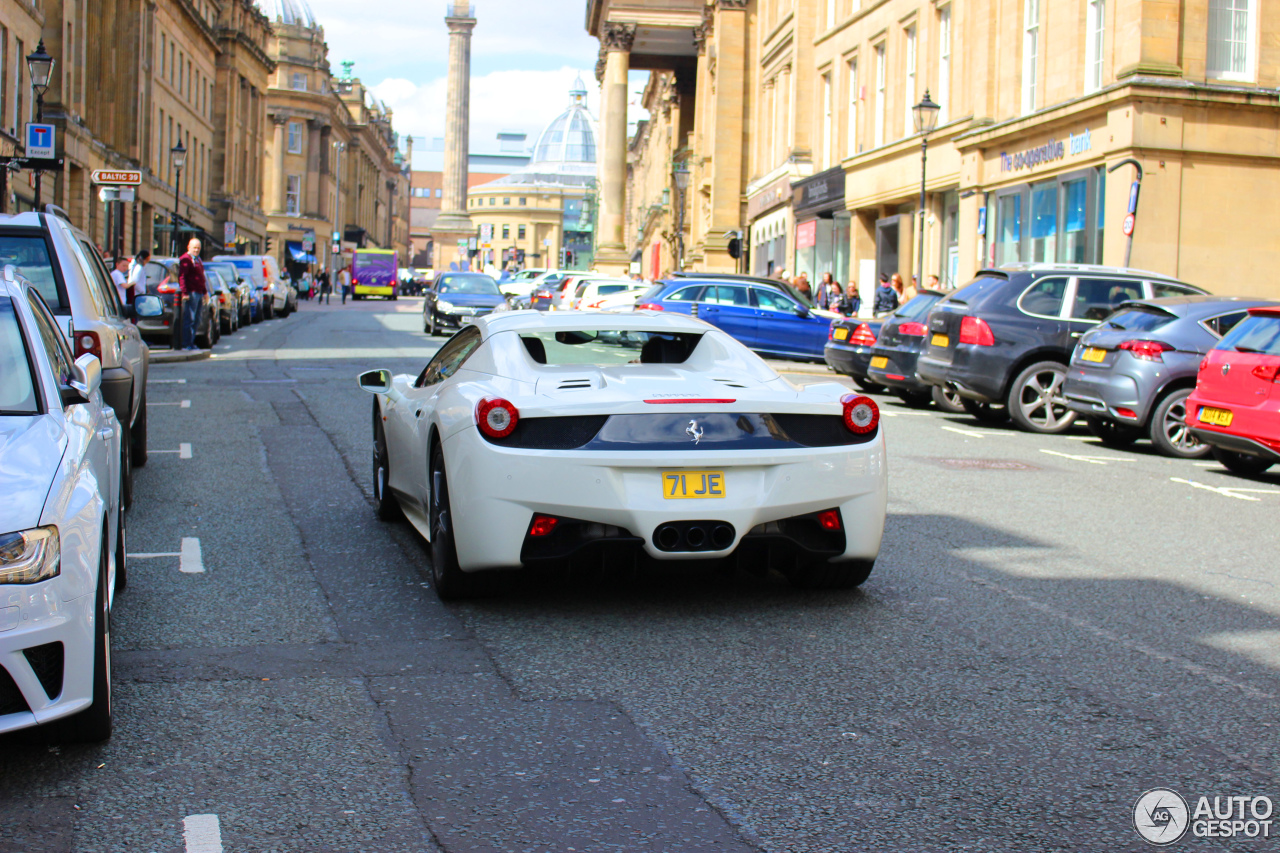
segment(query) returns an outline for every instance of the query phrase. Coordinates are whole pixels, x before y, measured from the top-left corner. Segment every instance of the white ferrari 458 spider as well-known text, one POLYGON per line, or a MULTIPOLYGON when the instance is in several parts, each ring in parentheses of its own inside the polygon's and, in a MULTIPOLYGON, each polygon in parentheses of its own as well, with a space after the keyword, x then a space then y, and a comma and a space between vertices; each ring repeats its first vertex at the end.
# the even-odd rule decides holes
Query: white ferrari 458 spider
POLYGON ((620 556, 661 560, 725 559, 779 569, 801 588, 849 588, 867 579, 879 550, 886 512, 887 482, 885 447, 876 403, 833 382, 795 387, 730 335, 685 315, 520 311, 481 317, 446 341, 417 377, 376 369, 359 375, 360 386, 376 395, 373 407, 373 487, 378 513, 386 520, 403 513, 431 545, 434 587, 442 599, 466 595, 477 572, 591 559, 617 566, 620 556))

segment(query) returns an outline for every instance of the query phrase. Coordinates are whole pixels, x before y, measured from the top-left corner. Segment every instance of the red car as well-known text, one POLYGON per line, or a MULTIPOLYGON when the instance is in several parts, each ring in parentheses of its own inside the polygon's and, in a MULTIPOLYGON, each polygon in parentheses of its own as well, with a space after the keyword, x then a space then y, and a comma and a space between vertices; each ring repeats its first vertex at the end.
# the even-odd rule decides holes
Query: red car
POLYGON ((1201 362, 1195 390, 1186 402, 1188 426, 1200 440, 1211 446, 1214 458, 1231 471, 1242 474, 1260 474, 1280 460, 1280 307, 1256 307, 1249 310, 1249 316, 1236 325, 1201 362))

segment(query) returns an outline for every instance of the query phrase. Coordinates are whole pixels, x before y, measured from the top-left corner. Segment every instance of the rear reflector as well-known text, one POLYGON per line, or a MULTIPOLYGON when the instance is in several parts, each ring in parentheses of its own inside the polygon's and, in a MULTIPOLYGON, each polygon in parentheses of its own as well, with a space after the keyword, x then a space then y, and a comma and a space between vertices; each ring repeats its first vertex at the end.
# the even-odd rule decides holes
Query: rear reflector
POLYGON ((536 514, 533 518, 529 531, 529 535, 533 537, 544 537, 550 535, 553 531, 558 523, 558 518, 546 515, 536 514))
POLYGON ((647 399, 643 401, 648 404, 731 404, 736 402, 736 399, 689 398, 665 398, 661 399, 647 399))
POLYGON ((663 306, 659 304, 646 302, 635 305, 635 310, 647 310, 662 311, 664 310, 663 306))
POLYGON ((841 530, 841 520, 839 511, 834 509, 819 512, 817 517, 820 524, 825 530, 841 530))
POLYGON ((1120 417, 1137 420, 1136 412, 1131 409, 1120 407, 1116 407, 1116 414, 1120 417))

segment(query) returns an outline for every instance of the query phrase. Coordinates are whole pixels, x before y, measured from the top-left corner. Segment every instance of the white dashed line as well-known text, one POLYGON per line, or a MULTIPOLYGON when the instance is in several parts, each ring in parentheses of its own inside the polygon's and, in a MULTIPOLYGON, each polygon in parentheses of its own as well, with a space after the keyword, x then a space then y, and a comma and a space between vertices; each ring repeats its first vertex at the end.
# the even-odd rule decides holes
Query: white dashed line
POLYGON ((942 426, 941 429, 966 436, 981 438, 985 436, 998 436, 1003 435, 1006 433, 992 431, 984 432, 973 430, 969 430, 947 426, 942 426))
POLYGON ((177 552, 150 552, 128 553, 128 558, 135 559, 171 558, 176 557, 180 558, 180 573, 205 573, 202 557, 202 551, 199 538, 193 537, 183 537, 181 541, 181 550, 177 552))
POLYGON ((1135 460, 1124 457, 1081 455, 1063 453, 1056 451, 1041 448, 1040 452, 1060 457, 1092 464, 1106 465, 1109 462, 1130 462, 1135 460))
POLYGON ((192 459, 192 447, 190 443, 180 443, 178 450, 163 450, 153 449, 149 451, 150 453, 173 454, 177 454, 180 459, 192 459))
POLYGON ((1272 489, 1257 489, 1237 487, 1216 487, 1182 478, 1171 477, 1170 481, 1188 485, 1198 489, 1213 492, 1226 497, 1249 501, 1257 502, 1262 499, 1246 494, 1238 494, 1242 493, 1269 494, 1280 494, 1280 490, 1272 489))
POLYGON ((183 401, 155 402, 148 402, 147 406, 177 406, 181 408, 191 408, 191 400, 181 400, 183 401))
POLYGON ((183 833, 186 853, 223 853, 223 849, 220 832, 220 825, 218 816, 214 814, 190 815, 183 820, 184 829, 183 833))
POLYGON ((181 557, 181 552, 141 552, 137 553, 130 553, 126 556, 131 559, 146 559, 166 557, 181 557))

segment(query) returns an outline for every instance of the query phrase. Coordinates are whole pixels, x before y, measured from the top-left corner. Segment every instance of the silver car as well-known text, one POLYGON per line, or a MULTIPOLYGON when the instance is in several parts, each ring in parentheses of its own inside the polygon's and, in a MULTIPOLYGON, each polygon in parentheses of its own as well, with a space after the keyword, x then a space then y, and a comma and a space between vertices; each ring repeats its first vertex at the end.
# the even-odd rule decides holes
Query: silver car
POLYGON ((103 398, 115 411, 125 430, 122 452, 124 506, 132 503, 132 469, 147 462, 146 386, 149 361, 148 350, 134 322, 134 306, 122 304, 105 263, 90 238, 72 224, 51 204, 48 213, 29 212, 0 216, 0 266, 11 264, 37 289, 71 343, 75 358, 88 352, 100 360, 103 398))
POLYGON ((101 365, 92 354, 75 358, 38 291, 9 265, 0 272, 0 703, 0 733, 57 722, 63 738, 99 742, 110 735, 112 724, 110 617, 115 590, 124 585, 125 532, 121 495, 121 426, 114 412, 103 400, 101 365))
POLYGON ((1263 299, 1196 295, 1127 301, 1081 338, 1072 355, 1063 388, 1066 405, 1087 418, 1090 430, 1105 443, 1121 447, 1146 436, 1165 455, 1181 458, 1198 458, 1209 454, 1209 447, 1198 441, 1187 427, 1185 401, 1195 387, 1200 361, 1234 325, 1244 318, 1251 307, 1278 304, 1263 299))

